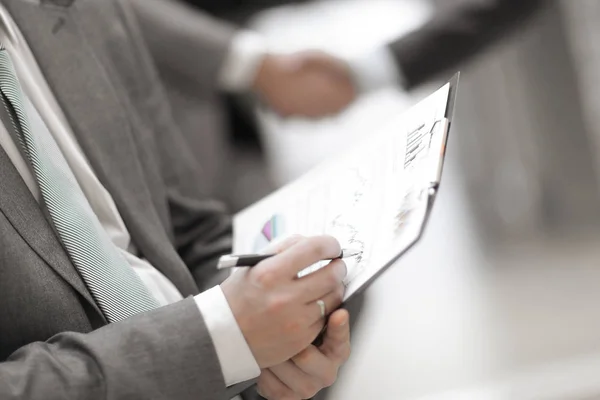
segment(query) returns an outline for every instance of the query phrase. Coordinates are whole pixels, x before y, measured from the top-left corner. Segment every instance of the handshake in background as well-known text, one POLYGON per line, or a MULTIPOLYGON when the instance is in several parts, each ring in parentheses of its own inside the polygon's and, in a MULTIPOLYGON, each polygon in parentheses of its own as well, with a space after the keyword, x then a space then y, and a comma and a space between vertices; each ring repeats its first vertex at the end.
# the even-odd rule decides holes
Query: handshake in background
POLYGON ((331 54, 311 51, 299 52, 287 55, 268 55, 264 57, 254 87, 264 102, 280 115, 316 118, 334 114, 344 110, 361 93, 384 87, 398 86, 408 90, 430 81, 447 72, 449 76, 453 75, 458 67, 516 29, 547 5, 543 0, 492 0, 486 1, 469 0, 458 2, 442 2, 429 19, 420 27, 383 45, 379 45, 353 59, 341 59, 331 54))
MULTIPOLYGON (((264 36, 210 16, 189 4, 174 0, 129 0, 139 21, 142 33, 161 73, 186 86, 184 90, 201 94, 215 89, 235 93, 242 93, 251 90, 279 115, 317 118, 338 113, 352 103, 360 92, 399 84, 405 89, 410 89, 428 81, 449 70, 453 76, 457 66, 503 36, 529 17, 546 2, 539 0, 493 0, 484 2, 472 0, 436 13, 424 26, 354 59, 341 59, 333 55, 317 51, 305 51, 288 54, 269 53, 264 36)), ((201 7, 204 2, 186 1, 201 7)))
POLYGON ((270 54, 264 57, 253 84, 253 89, 268 106, 279 115, 287 117, 292 116, 315 118, 331 115, 342 111, 354 101, 359 91, 351 69, 347 62, 321 51, 305 51, 287 55, 270 54))

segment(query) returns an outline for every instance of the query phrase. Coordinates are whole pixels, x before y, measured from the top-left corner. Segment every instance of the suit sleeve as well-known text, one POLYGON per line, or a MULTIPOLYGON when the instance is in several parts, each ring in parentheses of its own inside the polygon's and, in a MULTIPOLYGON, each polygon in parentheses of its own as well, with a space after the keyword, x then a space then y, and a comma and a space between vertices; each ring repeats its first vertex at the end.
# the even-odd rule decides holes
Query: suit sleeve
POLYGON ((203 399, 229 399, 221 373, 218 360, 209 335, 194 301, 191 298, 102 328, 87 334, 61 333, 44 342, 32 343, 16 351, 5 361, 0 363, 0 398, 4 400, 60 400, 64 399, 113 400, 139 398, 192 400, 203 399))
POLYGON ((532 15, 545 2, 541 0, 469 0, 465 3, 445 11, 438 12, 431 21, 421 28, 390 44, 390 48, 403 75, 404 82, 407 89, 420 85, 468 58, 532 15))
POLYGON ((178 0, 128 0, 133 7, 143 34, 152 55, 161 70, 180 77, 182 81, 198 85, 198 89, 217 89, 220 70, 227 56, 232 41, 236 33, 236 28, 224 22, 213 18, 178 0))

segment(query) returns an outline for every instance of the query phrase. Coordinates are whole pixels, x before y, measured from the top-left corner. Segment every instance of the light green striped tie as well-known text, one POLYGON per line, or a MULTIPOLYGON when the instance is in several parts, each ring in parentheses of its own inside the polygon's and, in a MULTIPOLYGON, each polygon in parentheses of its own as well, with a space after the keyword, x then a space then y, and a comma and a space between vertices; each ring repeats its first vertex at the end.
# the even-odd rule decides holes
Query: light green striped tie
POLYGON ((3 103, 12 121, 21 149, 30 163, 52 222, 65 249, 101 310, 109 322, 116 322, 127 318, 135 314, 157 308, 158 304, 132 268, 110 239, 91 208, 53 137, 45 127, 31 130, 24 101, 28 101, 23 95, 9 55, 4 46, 0 44, 0 90, 3 103))

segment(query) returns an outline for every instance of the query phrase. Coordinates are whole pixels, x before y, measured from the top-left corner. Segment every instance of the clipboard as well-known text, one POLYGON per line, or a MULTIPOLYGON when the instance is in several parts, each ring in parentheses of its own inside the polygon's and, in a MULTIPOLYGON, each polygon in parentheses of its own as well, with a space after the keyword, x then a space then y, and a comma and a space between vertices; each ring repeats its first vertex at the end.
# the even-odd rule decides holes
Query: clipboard
MULTIPOLYGON (((439 90, 391 122, 392 130, 376 132, 354 148, 336 155, 331 162, 318 166, 304 176, 280 189, 234 216, 234 253, 256 253, 276 239, 295 234, 311 235, 327 233, 339 239, 342 247, 357 248, 356 244, 362 244, 365 254, 355 260, 346 260, 349 269, 344 302, 363 292, 391 266, 418 242, 424 233, 441 183, 447 143, 454 113, 459 77, 458 73, 439 90)), ((323 261, 300 272, 299 277, 310 273, 328 263, 323 261)))
POLYGON ((398 252, 388 263, 384 265, 363 284, 349 296, 344 299, 344 303, 348 302, 354 297, 361 294, 388 269, 396 263, 399 259, 416 245, 425 233, 441 183, 446 152, 450 130, 454 116, 454 113, 460 78, 460 72, 458 72, 449 80, 449 91, 447 107, 443 118, 434 122, 434 130, 437 124, 437 143, 432 146, 434 150, 439 150, 439 157, 431 168, 430 178, 427 182, 425 187, 426 205, 425 215, 418 234, 412 242, 398 252))

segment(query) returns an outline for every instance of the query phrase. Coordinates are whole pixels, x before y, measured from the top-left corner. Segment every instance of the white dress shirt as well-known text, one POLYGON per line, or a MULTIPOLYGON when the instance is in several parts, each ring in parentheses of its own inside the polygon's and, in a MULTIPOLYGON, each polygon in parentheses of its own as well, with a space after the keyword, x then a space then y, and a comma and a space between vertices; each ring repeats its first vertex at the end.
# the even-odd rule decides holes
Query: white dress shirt
MULTIPOLYGON (((159 271, 139 256, 136 248, 111 196, 98 179, 78 144, 66 119, 18 28, 6 10, 0 4, 0 39, 11 56, 20 82, 26 95, 31 101, 28 112, 30 120, 37 119, 36 124, 45 124, 61 151, 94 212, 114 244, 122 253, 143 282, 162 306, 182 299, 182 295, 173 284, 159 271)), ((247 343, 219 286, 217 286, 195 297, 196 303, 209 331, 215 347, 225 381, 228 386, 255 378, 260 374, 260 369, 247 343)), ((4 125, 0 123, 0 143, 36 199, 40 201, 40 193, 31 171, 4 125)))
POLYGON ((236 92, 244 91, 250 88, 254 82, 262 61, 267 53, 267 49, 266 42, 261 35, 251 31, 242 30, 235 35, 230 45, 229 51, 221 67, 219 79, 219 83, 222 89, 227 91, 236 92))

